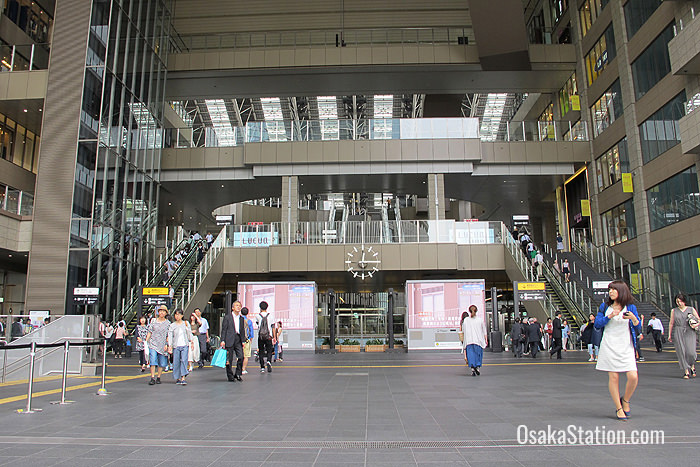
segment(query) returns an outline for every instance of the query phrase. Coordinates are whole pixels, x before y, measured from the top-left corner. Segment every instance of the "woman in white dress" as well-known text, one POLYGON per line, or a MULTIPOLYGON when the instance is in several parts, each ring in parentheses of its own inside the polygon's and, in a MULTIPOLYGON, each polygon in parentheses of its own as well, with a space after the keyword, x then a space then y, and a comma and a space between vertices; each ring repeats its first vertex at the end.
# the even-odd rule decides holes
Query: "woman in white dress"
POLYGON ((629 403, 638 383, 638 376, 635 356, 636 338, 641 332, 641 326, 639 317, 636 307, 632 304, 633 298, 628 286, 623 281, 614 281, 609 284, 609 298, 601 305, 594 324, 595 328, 604 330, 599 352, 596 370, 608 371, 609 377, 608 388, 616 408, 616 415, 619 420, 627 420, 631 413, 629 403), (620 395, 619 382, 621 372, 626 374, 626 384, 623 396, 620 395))
POLYGON ((483 318, 477 318, 477 307, 473 304, 469 308, 470 316, 463 319, 462 326, 462 330, 464 338, 465 351, 467 364, 472 368, 472 376, 480 375, 480 367, 482 366, 483 350, 487 344, 487 336, 485 324, 483 318))

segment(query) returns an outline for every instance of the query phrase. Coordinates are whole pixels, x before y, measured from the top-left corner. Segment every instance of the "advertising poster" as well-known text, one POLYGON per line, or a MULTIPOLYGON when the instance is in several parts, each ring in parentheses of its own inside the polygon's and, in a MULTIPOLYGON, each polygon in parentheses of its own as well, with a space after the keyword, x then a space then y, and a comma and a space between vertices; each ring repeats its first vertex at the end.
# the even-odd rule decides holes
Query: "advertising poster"
POLYGON ((249 309, 249 318, 255 323, 261 301, 266 301, 269 306, 268 310, 275 322, 281 321, 285 330, 313 330, 315 326, 315 319, 316 284, 312 282, 240 282, 237 289, 239 302, 249 309))
POLYGON ((467 311, 472 304, 477 306, 478 316, 486 322, 485 303, 485 282, 481 280, 458 280, 454 281, 406 281, 406 293, 408 320, 408 329, 453 328, 459 328, 462 311, 467 311))

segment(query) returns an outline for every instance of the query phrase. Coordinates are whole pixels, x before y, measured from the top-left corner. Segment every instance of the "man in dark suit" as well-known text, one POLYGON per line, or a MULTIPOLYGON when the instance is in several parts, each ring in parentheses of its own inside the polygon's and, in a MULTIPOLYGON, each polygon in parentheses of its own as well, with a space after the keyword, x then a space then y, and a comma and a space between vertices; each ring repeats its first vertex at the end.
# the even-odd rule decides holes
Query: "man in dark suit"
POLYGON ((226 372, 229 381, 242 381, 241 375, 244 356, 242 344, 247 340, 246 325, 245 320, 241 313, 242 305, 240 301, 235 301, 232 306, 232 312, 225 315, 222 325, 221 336, 221 347, 226 349, 227 353, 226 372), (234 352, 237 358, 237 363, 235 373, 232 370, 232 363, 234 352))
POLYGON ((536 318, 531 318, 532 320, 527 327, 528 342, 532 358, 536 358, 537 353, 539 349, 539 345, 542 337, 542 332, 539 323, 537 323, 536 318))
POLYGON ((550 351, 550 360, 556 352, 557 355, 557 359, 562 359, 561 355, 562 347, 562 315, 561 311, 558 311, 555 318, 552 323, 553 330, 552 331, 552 347, 550 351))
POLYGON ((514 357, 518 358, 522 357, 523 345, 520 340, 521 336, 524 330, 521 324, 521 319, 517 316, 511 330, 511 339, 513 355, 514 357))

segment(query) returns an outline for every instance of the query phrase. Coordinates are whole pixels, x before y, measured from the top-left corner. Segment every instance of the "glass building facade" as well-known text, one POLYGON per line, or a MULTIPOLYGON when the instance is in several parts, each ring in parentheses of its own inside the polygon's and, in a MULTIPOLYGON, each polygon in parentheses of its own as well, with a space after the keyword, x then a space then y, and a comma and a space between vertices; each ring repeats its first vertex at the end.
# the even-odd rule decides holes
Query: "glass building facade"
POLYGON ((698 187, 697 171, 694 166, 682 172, 647 190, 648 206, 651 230, 655 230, 681 221, 700 214, 700 191, 698 187))
POLYGON ((164 91, 170 31, 171 4, 162 0, 93 0, 86 64, 77 157, 69 256, 67 310, 74 310, 71 300, 73 287, 84 286, 100 287, 102 303, 98 304, 108 318, 118 308, 145 269, 154 259, 158 205, 158 190, 163 127, 164 91))

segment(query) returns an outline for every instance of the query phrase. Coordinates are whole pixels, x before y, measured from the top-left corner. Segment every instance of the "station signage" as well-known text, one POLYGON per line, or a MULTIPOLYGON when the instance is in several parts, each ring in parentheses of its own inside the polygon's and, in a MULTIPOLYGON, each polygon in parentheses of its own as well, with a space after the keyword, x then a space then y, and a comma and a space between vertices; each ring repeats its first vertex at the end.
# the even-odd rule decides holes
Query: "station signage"
POLYGON ((90 305, 94 304, 98 301, 99 293, 99 288, 81 287, 77 287, 73 289, 73 303, 80 305, 90 305))
POLYGON ((233 245, 235 247, 268 247, 271 245, 279 244, 279 232, 264 232, 234 232, 233 245))
POLYGON ((216 215, 216 224, 220 226, 227 225, 232 225, 233 223, 233 215, 216 215))
POLYGON ((517 282, 517 289, 518 297, 520 301, 535 301, 544 300, 546 296, 545 286, 545 282, 517 282))
POLYGON ((170 301, 169 288, 167 287, 143 287, 141 291, 142 301, 142 305, 149 306, 155 306, 164 305, 169 306, 170 301))
POLYGON ((592 286, 594 293, 595 297, 606 297, 608 293, 610 281, 593 281, 592 286))

